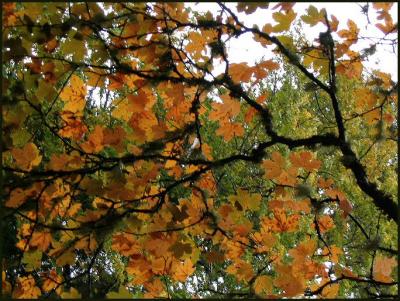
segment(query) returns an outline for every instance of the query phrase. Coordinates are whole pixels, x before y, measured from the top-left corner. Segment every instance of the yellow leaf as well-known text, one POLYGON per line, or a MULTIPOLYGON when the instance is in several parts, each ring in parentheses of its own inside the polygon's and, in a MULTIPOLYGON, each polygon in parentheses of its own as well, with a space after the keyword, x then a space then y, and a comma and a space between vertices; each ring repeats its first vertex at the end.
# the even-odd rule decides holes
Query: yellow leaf
POLYGON ((285 12, 287 13, 285 14, 281 12, 277 12, 273 13, 273 17, 276 22, 278 22, 278 24, 273 27, 273 32, 280 32, 289 30, 291 24, 295 18, 297 14, 292 10, 294 9, 291 9, 285 12))
POLYGON ((62 299, 81 299, 81 294, 75 288, 71 287, 70 290, 62 293, 61 296, 62 299))
POLYGON ((319 22, 320 22, 324 23, 325 21, 324 16, 326 12, 325 9, 321 9, 319 12, 318 10, 315 6, 311 5, 310 5, 307 10, 307 14, 302 16, 301 19, 306 23, 312 25, 310 26, 314 26, 319 22))
POLYGON ((77 75, 72 75, 68 86, 64 87, 60 94, 60 98, 66 103, 64 106, 64 111, 68 111, 73 113, 82 112, 85 106, 86 87, 83 81, 77 75))
POLYGON ((242 189, 238 189, 237 195, 230 196, 229 199, 232 204, 235 204, 236 200, 239 203, 244 210, 250 210, 254 211, 259 210, 261 199, 261 195, 259 194, 251 194, 246 190, 242 189))

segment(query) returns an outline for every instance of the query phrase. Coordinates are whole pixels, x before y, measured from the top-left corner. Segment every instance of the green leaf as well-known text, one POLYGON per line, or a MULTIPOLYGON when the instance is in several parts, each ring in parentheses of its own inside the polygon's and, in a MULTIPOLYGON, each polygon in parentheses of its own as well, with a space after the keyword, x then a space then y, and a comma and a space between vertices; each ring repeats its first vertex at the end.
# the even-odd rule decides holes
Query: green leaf
POLYGON ((31 251, 25 252, 23 256, 22 263, 26 264, 25 269, 28 271, 32 271, 35 269, 36 269, 40 268, 41 264, 42 252, 39 250, 34 250, 36 251, 31 251))

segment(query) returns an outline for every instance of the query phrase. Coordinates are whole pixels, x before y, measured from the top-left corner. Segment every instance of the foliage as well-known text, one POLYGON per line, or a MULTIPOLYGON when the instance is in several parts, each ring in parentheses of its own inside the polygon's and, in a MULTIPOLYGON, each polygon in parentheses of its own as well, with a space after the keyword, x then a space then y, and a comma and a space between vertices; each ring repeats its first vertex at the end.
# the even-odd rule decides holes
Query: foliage
POLYGON ((361 38, 355 19, 339 30, 337 18, 311 5, 303 16, 299 14, 294 3, 238 3, 235 11, 220 2, 218 11, 201 13, 179 3, 20 2, 3 4, 3 88, 2 123, 3 205, 1 212, 3 238, 2 295, 17 298, 52 298, 253 297, 261 298, 292 297, 394 297, 397 293, 397 230, 398 218, 396 168, 397 164, 397 85, 386 72, 366 69, 364 63, 385 40, 397 45, 396 26, 389 11, 393 3, 373 3, 363 7, 365 14, 378 14, 380 37, 364 50, 354 50, 361 38), (246 33, 274 56, 251 65, 247 62, 234 63, 228 44, 230 39, 241 39, 246 33), (261 28, 246 26, 239 18, 240 13, 253 14, 257 9, 272 12, 272 19, 261 28), (312 42, 306 40, 301 27, 324 25, 325 30, 312 42))

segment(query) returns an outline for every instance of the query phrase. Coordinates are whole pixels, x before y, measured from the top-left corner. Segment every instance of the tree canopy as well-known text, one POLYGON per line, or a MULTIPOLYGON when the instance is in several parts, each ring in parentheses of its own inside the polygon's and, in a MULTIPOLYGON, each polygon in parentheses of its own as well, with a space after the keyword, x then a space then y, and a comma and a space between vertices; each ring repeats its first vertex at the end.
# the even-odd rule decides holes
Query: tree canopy
POLYGON ((183 3, 10 2, 3 4, 2 160, 1 256, 2 278, 2 295, 17 298, 274 298, 395 297, 398 292, 398 204, 397 200, 398 146, 398 83, 387 73, 367 66, 368 59, 385 44, 397 49, 397 26, 390 12, 393 3, 370 3, 360 8, 370 27, 379 29, 380 37, 363 37, 355 19, 344 24, 328 11, 311 5, 305 12, 297 12, 295 3, 218 3, 215 11, 200 11, 183 3), (249 58, 233 62, 234 51, 228 43, 248 37, 265 52, 265 56, 252 62, 249 58), (246 25, 241 16, 252 17, 257 10, 267 13, 263 27, 246 25), (318 25, 325 29, 311 40, 305 33, 308 29, 318 25))

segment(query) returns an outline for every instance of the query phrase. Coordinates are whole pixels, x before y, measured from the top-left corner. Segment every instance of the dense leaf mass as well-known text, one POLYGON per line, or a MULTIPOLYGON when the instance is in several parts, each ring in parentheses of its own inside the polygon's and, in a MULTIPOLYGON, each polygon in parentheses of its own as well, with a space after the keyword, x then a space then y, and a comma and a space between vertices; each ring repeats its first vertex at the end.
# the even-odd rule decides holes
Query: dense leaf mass
POLYGON ((397 48, 397 26, 390 13, 393 3, 370 3, 362 7, 365 18, 375 17, 381 37, 367 39, 367 49, 356 48, 363 39, 355 19, 342 24, 325 10, 311 6, 301 14, 294 3, 263 3, 215 4, 218 10, 203 12, 183 3, 3 2, 2 191, 2 295, 17 298, 171 298, 395 297, 397 293, 397 231, 398 217, 397 194, 397 85, 386 72, 366 68, 365 62, 385 43, 397 48), (253 63, 251 57, 234 62, 230 41, 250 37, 267 55, 253 63), (257 10, 271 15, 262 27, 248 27, 241 19, 245 13, 251 17, 257 10), (318 25, 325 29, 311 41, 306 38, 303 30, 318 25))

